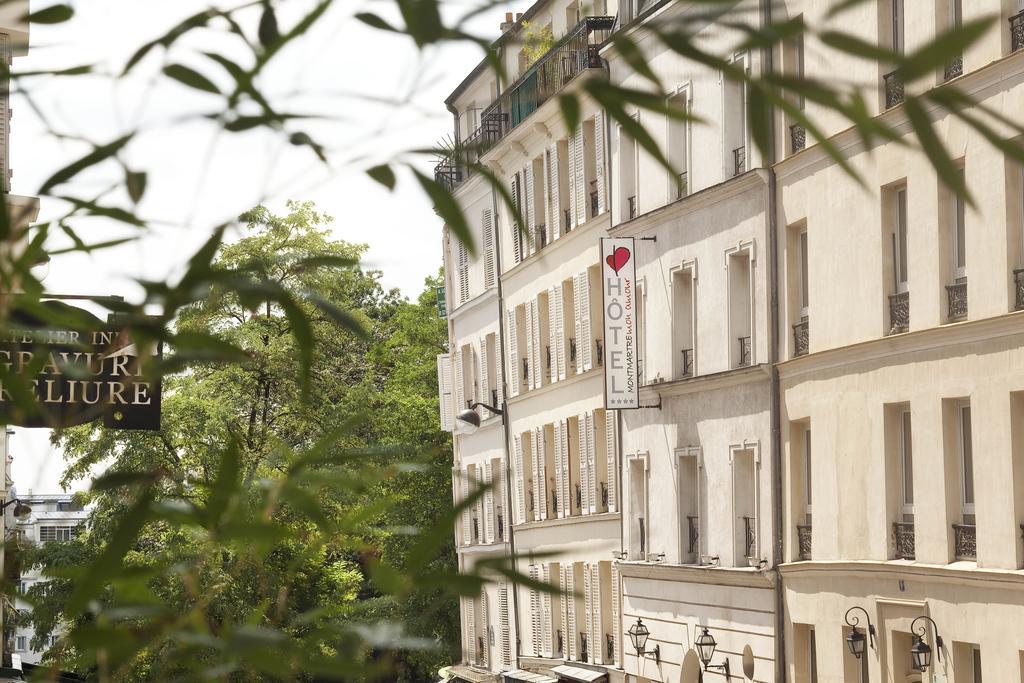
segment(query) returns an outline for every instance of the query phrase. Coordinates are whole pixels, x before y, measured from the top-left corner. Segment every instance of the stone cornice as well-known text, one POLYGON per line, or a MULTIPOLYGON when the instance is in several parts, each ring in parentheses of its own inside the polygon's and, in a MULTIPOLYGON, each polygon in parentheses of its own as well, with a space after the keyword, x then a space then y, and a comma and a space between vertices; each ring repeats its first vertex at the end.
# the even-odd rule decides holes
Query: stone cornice
POLYGON ((728 586, 740 586, 769 589, 774 585, 773 574, 770 569, 761 570, 752 568, 740 567, 735 568, 727 567, 688 565, 678 565, 644 562, 618 561, 616 565, 622 578, 642 578, 678 582, 728 586))
POLYGON ((986 568, 979 568, 970 562, 960 562, 948 565, 931 565, 901 560, 883 561, 838 561, 812 561, 796 562, 780 565, 779 570, 783 578, 827 578, 832 581, 839 577, 854 577, 867 579, 886 577, 894 580, 911 576, 930 579, 938 582, 961 586, 966 583, 982 586, 996 584, 1002 589, 1006 588, 1024 590, 1024 571, 986 568))

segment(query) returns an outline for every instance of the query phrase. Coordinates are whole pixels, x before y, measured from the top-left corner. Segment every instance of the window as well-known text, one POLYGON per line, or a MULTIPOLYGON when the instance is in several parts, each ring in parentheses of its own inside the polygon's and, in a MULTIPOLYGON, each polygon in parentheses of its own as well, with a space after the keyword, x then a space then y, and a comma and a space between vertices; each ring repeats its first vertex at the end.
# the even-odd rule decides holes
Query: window
POLYGON ((758 524, 756 504, 757 500, 757 477, 754 451, 748 448, 739 450, 734 449, 731 453, 733 485, 732 489, 735 537, 734 558, 734 566, 756 566, 760 558, 758 539, 758 524))
MULTIPOLYGON (((723 75, 724 100, 723 133, 726 144, 725 155, 725 179, 744 173, 748 168, 746 139, 747 135, 746 127, 747 97, 745 82, 730 80, 723 75)), ((745 70, 747 58, 745 54, 732 59, 734 66, 745 70)))
MULTIPOLYGON (((677 199, 688 195, 690 190, 688 173, 689 167, 688 141, 689 135, 689 122, 682 119, 668 117, 668 158, 676 177, 670 177, 669 196, 677 199)), ((670 98, 668 104, 671 110, 684 114, 688 109, 688 91, 682 90, 670 98)))
POLYGON ((895 206, 894 265, 896 284, 896 291, 900 293, 908 291, 908 242, 907 235, 908 231, 907 218, 907 189, 903 187, 895 190, 895 206))
MULTIPOLYGON (((966 246, 965 223, 965 203, 963 198, 955 192, 951 192, 953 205, 952 218, 952 233, 953 257, 954 277, 959 281, 966 276, 966 246)), ((959 171, 960 179, 964 180, 964 171, 961 167, 959 171)))
POLYGON ((647 465, 646 458, 640 457, 634 457, 629 460, 628 466, 629 484, 629 526, 628 530, 629 560, 645 560, 648 549, 649 527, 647 523, 647 465))
POLYGON ((891 43, 893 51, 899 53, 903 53, 905 47, 904 34, 904 0, 891 0, 891 24, 892 30, 891 39, 891 43))
POLYGON ((78 537, 78 528, 75 526, 40 526, 39 531, 40 533, 39 538, 41 542, 56 541, 67 541, 78 537))
POLYGON ((730 349, 731 367, 744 367, 754 364, 752 337, 752 292, 753 288, 751 254, 753 245, 748 245, 741 250, 730 253, 728 259, 728 277, 729 327, 730 337, 728 341, 730 349))
POLYGON ((82 505, 74 501, 63 501, 57 503, 57 511, 80 511, 83 509, 82 505))
POLYGON ((972 671, 973 677, 970 683, 983 683, 982 673, 981 654, 979 646, 972 648, 972 671))
POLYGON ((957 405, 959 457, 961 470, 962 513, 964 525, 972 525, 976 523, 975 510, 975 500, 973 466, 972 436, 971 427, 971 407, 966 401, 957 405))
POLYGON ((809 631, 809 640, 808 653, 809 657, 808 661, 809 679, 809 683, 818 683, 816 655, 816 637, 814 628, 812 627, 809 631))
POLYGON ((802 319, 806 319, 808 315, 809 287, 808 256, 808 252, 807 231, 805 230, 799 234, 800 284, 800 314, 802 319))
POLYGON ((906 409, 900 412, 900 466, 902 500, 901 511, 902 522, 914 523, 914 490, 911 424, 911 412, 906 409))
POLYGON ((808 425, 803 432, 803 457, 804 479, 805 522, 809 526, 812 522, 812 482, 811 431, 808 425))
POLYGON ((695 446, 678 450, 678 472, 680 547, 680 564, 698 563, 700 554, 699 469, 698 464, 699 450, 695 446))
POLYGON ((633 138, 619 126, 618 131, 619 144, 620 194, 620 221, 627 221, 636 217, 638 212, 637 201, 637 147, 633 138))
POLYGON ((16 651, 21 652, 27 652, 27 636, 16 636, 16 651))
POLYGON ((672 317, 674 340, 673 356, 674 378, 682 378, 694 376, 695 372, 694 338, 695 318, 695 300, 694 263, 692 262, 672 271, 672 286, 673 302, 672 317))

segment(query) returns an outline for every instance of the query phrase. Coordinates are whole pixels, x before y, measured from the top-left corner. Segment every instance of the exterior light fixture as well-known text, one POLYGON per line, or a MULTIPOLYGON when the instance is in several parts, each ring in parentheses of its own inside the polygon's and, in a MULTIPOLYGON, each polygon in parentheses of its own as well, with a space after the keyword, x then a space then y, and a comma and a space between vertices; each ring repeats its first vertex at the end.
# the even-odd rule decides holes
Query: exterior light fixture
POLYGON ((656 645, 654 649, 651 653, 646 653, 646 643, 649 637, 650 633, 649 629, 642 623, 642 619, 638 618, 636 623, 631 626, 627 633, 631 642, 635 649, 638 657, 653 657, 656 662, 660 663, 660 645, 656 645))
POLYGON ((876 633, 874 625, 871 622, 868 612, 863 608, 859 606, 854 606, 847 611, 845 617, 845 621, 852 629, 850 634, 846 639, 847 646, 850 652, 855 658, 860 659, 865 651, 866 637, 862 630, 858 628, 859 622, 859 616, 855 615, 851 616, 851 612, 858 610, 864 613, 865 618, 867 622, 868 635, 870 636, 870 647, 875 650, 875 637, 876 633))
POLYGON ((472 404, 466 409, 460 412, 456 417, 456 424, 460 433, 467 434, 472 434, 480 427, 481 421, 480 415, 474 410, 478 407, 482 407, 496 415, 504 415, 502 410, 488 405, 481 402, 477 402, 472 404))
POLYGON ((703 627, 702 634, 695 640, 695 646, 705 671, 712 670, 721 671, 724 675, 727 681, 731 678, 729 658, 724 659, 722 664, 713 664, 711 663, 717 643, 713 635, 710 634, 707 627, 703 627))
POLYGON ((6 508, 12 504, 15 505, 13 513, 16 519, 23 519, 29 516, 32 511, 30 507, 21 503, 20 499, 13 499, 9 501, 0 501, 0 513, 6 510, 6 508))
POLYGON ((923 615, 914 619, 911 623, 911 629, 914 641, 911 650, 912 668, 921 673, 930 667, 932 660, 932 648, 923 640, 927 630, 927 625, 922 625, 917 631, 914 624, 923 619, 931 623, 935 637, 936 646, 938 650, 938 661, 941 662, 941 651, 943 647, 943 641, 938 631, 936 623, 930 617, 923 615))

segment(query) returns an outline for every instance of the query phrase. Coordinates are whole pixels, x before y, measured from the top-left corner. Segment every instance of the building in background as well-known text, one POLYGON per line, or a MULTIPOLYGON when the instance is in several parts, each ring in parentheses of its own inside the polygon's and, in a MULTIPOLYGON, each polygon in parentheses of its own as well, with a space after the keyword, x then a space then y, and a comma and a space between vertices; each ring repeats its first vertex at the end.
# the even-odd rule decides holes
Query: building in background
MULTIPOLYGON (((17 521, 15 529, 21 543, 38 543, 65 542, 73 539, 83 532, 88 512, 71 494, 19 494, 19 501, 32 509, 28 516, 17 521)), ((34 664, 39 663, 47 648, 56 643, 64 632, 60 627, 51 635, 45 647, 33 650, 32 641, 35 634, 33 627, 18 625, 14 632, 14 653, 23 662, 34 664)), ((39 568, 23 569, 20 576, 18 594, 15 599, 15 608, 20 612, 31 611, 31 605, 22 597, 34 586, 44 583, 49 579, 42 575, 39 568)))

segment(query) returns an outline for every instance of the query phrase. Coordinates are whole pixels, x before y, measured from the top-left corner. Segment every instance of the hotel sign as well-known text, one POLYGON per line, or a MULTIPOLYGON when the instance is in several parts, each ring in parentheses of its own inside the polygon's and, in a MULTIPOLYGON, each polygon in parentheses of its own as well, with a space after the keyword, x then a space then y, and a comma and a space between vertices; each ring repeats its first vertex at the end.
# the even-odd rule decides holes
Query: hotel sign
POLYGON ((61 428, 101 419, 108 428, 155 430, 160 429, 161 383, 142 374, 136 347, 127 330, 112 323, 105 323, 90 313, 55 301, 45 301, 39 305, 53 313, 53 319, 70 321, 65 327, 56 326, 49 316, 44 324, 38 316, 15 310, 7 328, 0 332, 0 421, 15 426, 61 428))
POLYGON ((637 369, 637 341, 636 318, 636 280, 633 238, 603 238, 601 242, 602 248, 602 279, 605 356, 605 406, 609 409, 639 409, 639 383, 637 369))

